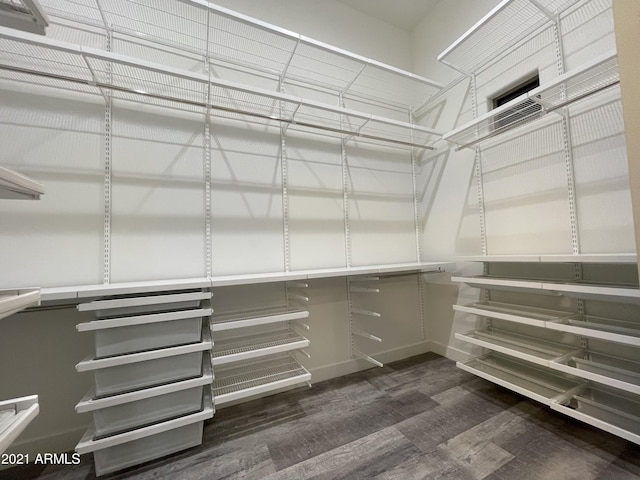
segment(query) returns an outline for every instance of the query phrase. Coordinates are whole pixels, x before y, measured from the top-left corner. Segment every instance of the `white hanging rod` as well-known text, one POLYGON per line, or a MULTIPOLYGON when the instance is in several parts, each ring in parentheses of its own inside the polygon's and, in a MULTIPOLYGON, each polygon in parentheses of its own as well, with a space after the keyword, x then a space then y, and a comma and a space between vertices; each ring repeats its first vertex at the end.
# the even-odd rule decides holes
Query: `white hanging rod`
MULTIPOLYGON (((226 89, 258 96, 333 113, 362 119, 367 122, 373 121, 411 131, 437 135, 441 135, 432 129, 418 125, 314 101, 286 94, 253 87, 236 82, 227 81, 139 59, 87 47, 79 46, 26 33, 0 27, 0 37, 53 51, 58 51, 80 56, 88 66, 88 59, 94 59, 188 80, 204 85, 209 84, 226 89)), ((396 139, 312 123, 299 121, 294 118, 287 118, 213 104, 209 102, 181 98, 100 82, 96 78, 92 80, 9 65, 0 65, 0 69, 37 76, 65 81, 168 101, 274 121, 346 135, 416 148, 434 150, 434 147, 396 139)))
MULTIPOLYGON (((500 127, 485 135, 472 141, 459 146, 454 151, 459 151, 465 148, 469 148, 490 138, 498 136, 508 131, 535 120, 547 114, 563 108, 569 105, 620 84, 620 80, 613 80, 613 81, 587 92, 583 93, 563 102, 553 106, 546 107, 539 101, 536 102, 541 105, 543 109, 539 112, 514 123, 500 127)), ((536 101, 535 96, 531 95, 530 98, 536 101)))
MULTIPOLYGON (((184 104, 220 111, 253 117, 267 120, 280 122, 296 126, 310 128, 345 135, 399 145, 412 148, 431 150, 435 150, 433 146, 422 145, 404 141, 342 129, 324 126, 307 122, 298 121, 284 118, 273 115, 268 115, 241 109, 220 106, 206 102, 200 102, 157 94, 142 91, 118 86, 60 75, 42 72, 0 64, 0 69, 15 72, 71 82, 79 84, 133 94, 155 99, 184 104)), ((230 118, 234 120, 240 119, 230 118)))

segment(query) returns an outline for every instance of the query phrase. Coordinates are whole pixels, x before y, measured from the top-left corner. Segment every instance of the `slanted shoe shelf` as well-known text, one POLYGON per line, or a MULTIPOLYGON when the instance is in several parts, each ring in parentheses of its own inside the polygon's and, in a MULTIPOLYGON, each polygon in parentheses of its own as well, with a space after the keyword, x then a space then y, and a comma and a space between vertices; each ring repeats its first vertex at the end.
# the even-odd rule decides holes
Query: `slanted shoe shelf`
MULTIPOLYGON (((584 302, 595 301, 600 307, 619 313, 614 307, 640 303, 640 291, 637 284, 613 284, 609 282, 569 281, 546 278, 515 278, 504 275, 491 276, 491 260, 489 260, 488 275, 452 277, 455 281, 490 292, 502 291, 501 297, 527 298, 544 294, 573 298, 572 303, 579 305, 580 311, 564 311, 490 300, 454 306, 455 311, 487 319, 487 327, 466 333, 456 333, 456 338, 488 350, 487 354, 469 361, 457 363, 460 368, 543 403, 555 410, 640 445, 640 362, 637 355, 640 351, 640 322, 632 318, 618 319, 584 313, 584 302), (589 342, 592 338, 597 344, 592 349, 589 342), (557 337, 547 334, 556 331, 557 337), (519 292, 517 297, 513 297, 513 292, 519 292), (522 334, 523 329, 531 334, 522 334)), ((610 259, 609 268, 618 268, 629 261, 619 262, 614 255, 599 258, 610 259)))

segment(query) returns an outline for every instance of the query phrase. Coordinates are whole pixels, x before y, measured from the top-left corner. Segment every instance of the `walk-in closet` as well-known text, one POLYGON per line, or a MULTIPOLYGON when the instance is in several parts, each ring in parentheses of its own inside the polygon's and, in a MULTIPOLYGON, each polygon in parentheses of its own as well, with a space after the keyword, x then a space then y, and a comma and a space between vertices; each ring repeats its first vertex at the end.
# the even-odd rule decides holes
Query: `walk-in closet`
POLYGON ((640 478, 640 293, 636 247, 640 232, 640 156, 637 76, 640 6, 636 1, 591 0, 0 0, 0 479, 107 478, 533 478, 640 478))

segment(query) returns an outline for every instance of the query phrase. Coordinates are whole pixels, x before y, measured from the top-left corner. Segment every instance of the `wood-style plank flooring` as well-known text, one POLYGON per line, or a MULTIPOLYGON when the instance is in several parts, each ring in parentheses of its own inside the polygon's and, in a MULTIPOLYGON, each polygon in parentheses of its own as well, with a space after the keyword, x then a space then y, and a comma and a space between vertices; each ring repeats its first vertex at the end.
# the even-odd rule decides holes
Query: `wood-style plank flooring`
MULTIPOLYGON (((621 480, 640 479, 640 446, 631 443, 556 413, 537 403, 457 369, 454 362, 434 354, 426 354, 396 363, 317 384, 311 389, 300 389, 221 410, 206 424, 203 445, 175 455, 102 478, 115 479, 368 479, 453 479, 525 480, 532 479, 621 480)), ((82 465, 69 467, 29 467, 0 472, 0 479, 78 480, 96 478, 90 458, 84 458, 82 465)))

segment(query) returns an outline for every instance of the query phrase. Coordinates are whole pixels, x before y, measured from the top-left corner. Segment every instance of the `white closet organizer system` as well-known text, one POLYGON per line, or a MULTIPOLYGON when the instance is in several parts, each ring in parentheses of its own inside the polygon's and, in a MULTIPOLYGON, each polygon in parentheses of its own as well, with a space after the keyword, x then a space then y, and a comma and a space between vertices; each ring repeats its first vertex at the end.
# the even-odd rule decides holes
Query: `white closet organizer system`
MULTIPOLYGON (((217 117, 280 125, 283 146, 288 128, 335 136, 346 142, 370 142, 406 150, 408 160, 440 137, 434 130, 412 123, 410 111, 442 87, 436 82, 202 1, 42 0, 51 24, 63 28, 79 28, 104 34, 106 50, 99 50, 0 27, 0 74, 5 79, 103 96, 107 112, 113 101, 149 103, 161 107, 204 113, 208 121, 217 117), (202 68, 199 73, 113 52, 109 47, 120 40, 170 56, 177 55, 202 68), (334 94, 336 101, 333 105, 287 93, 291 88, 334 94)), ((417 263, 352 267, 348 256, 345 268, 290 272, 287 247, 283 272, 215 277, 211 271, 211 250, 207 251, 207 276, 199 280, 110 284, 109 249, 105 247, 105 285, 77 286, 43 289, 44 301, 75 301, 86 311, 96 298, 100 302, 95 320, 78 326, 79 331, 94 331, 96 350, 91 358, 78 364, 78 370, 95 372, 96 386, 78 405, 78 412, 93 412, 95 424, 78 446, 78 452, 93 452, 99 474, 195 444, 197 437, 194 426, 167 449, 158 450, 157 443, 190 418, 195 426, 218 405, 268 391, 310 381, 310 373, 296 361, 310 341, 298 332, 307 329, 304 288, 289 283, 286 311, 244 312, 234 316, 211 316, 210 325, 196 343, 169 344, 172 338, 194 337, 197 318, 210 316, 203 311, 169 309, 150 307, 149 298, 182 295, 188 290, 208 291, 218 286, 273 282, 303 282, 308 279, 339 276, 438 271, 445 263, 417 263), (210 357, 214 372, 213 399, 203 401, 203 410, 197 413, 165 411, 181 418, 129 417, 130 407, 138 402, 161 402, 181 391, 175 385, 193 386, 184 376, 155 379, 152 385, 139 383, 156 371, 140 374, 138 369, 167 358, 191 357, 190 372, 202 381, 209 375, 195 359, 210 347, 209 331, 216 341, 210 357), (146 350, 130 352, 129 337, 136 337, 146 350), (255 328, 272 328, 269 333, 253 336, 255 328), (105 430, 104 418, 118 428, 105 430), (171 327, 174 335, 161 335, 162 329, 171 327)), ((285 245, 288 241, 286 158, 282 158, 285 245)), ((105 163, 105 198, 110 199, 110 157, 107 151, 105 163)), ((105 201, 105 246, 110 242, 110 203, 105 201)), ((211 211, 211 183, 204 183, 207 217, 211 211)), ((205 245, 212 245, 210 224, 205 230, 205 245)), ((210 158, 205 154, 204 172, 211 173, 210 158)), ((205 144, 210 144, 210 132, 205 128, 205 144)), ((345 210, 349 201, 345 191, 345 210)))
MULTIPOLYGON (((635 254, 581 254, 576 221, 571 152, 566 153, 572 242, 572 255, 488 255, 484 228, 482 232, 482 255, 457 260, 484 262, 484 275, 455 277, 451 279, 482 290, 483 301, 454 306, 454 310, 483 318, 486 327, 466 333, 456 333, 456 338, 477 346, 488 352, 466 363, 458 362, 460 368, 543 403, 555 410, 636 443, 640 443, 640 377, 639 370, 640 324, 632 316, 619 313, 640 303, 635 254), (609 271, 600 279, 593 271, 609 271), (603 309, 611 312, 611 319, 601 314, 603 309), (551 304, 557 308, 540 308, 551 304), (553 276, 563 269, 562 275, 553 276)), ((463 148, 475 147, 478 184, 482 189, 481 144, 507 132, 525 132, 528 124, 551 112, 562 115, 565 149, 572 149, 567 137, 568 119, 563 107, 609 89, 619 83, 615 50, 604 54, 571 71, 563 72, 563 55, 560 19, 576 1, 548 1, 506 0, 501 3, 440 55, 439 60, 471 76, 473 90, 475 72, 547 28, 553 28, 560 75, 553 80, 445 134, 443 138, 463 148)), ((485 224, 482 201, 480 205, 481 225, 485 224)))

